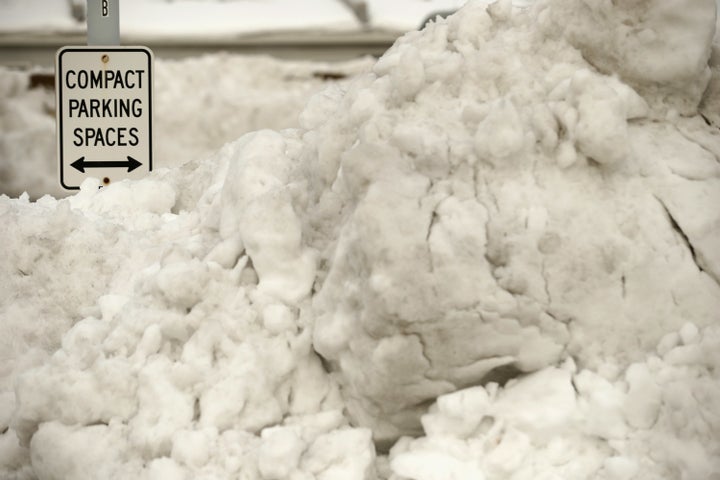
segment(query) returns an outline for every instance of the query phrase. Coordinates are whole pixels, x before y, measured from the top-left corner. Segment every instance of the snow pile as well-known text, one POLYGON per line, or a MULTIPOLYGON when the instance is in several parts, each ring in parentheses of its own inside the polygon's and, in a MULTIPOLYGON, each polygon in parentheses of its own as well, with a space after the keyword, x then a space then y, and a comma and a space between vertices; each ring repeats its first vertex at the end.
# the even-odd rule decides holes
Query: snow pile
MULTIPOLYGON (((717 210, 698 215, 691 206, 718 204, 720 167, 714 155, 691 142, 671 123, 654 124, 651 112, 669 108, 654 97, 646 100, 625 83, 596 71, 560 34, 557 17, 565 10, 541 5, 534 12, 513 14, 508 1, 489 6, 477 5, 421 33, 405 35, 374 67, 375 76, 365 77, 338 102, 315 102, 303 114, 310 158, 311 192, 320 192, 313 206, 295 208, 307 213, 307 238, 321 254, 321 271, 314 302, 316 315, 315 348, 338 373, 352 418, 372 427, 378 441, 418 432, 418 415, 438 394, 551 365, 570 354, 583 365, 596 366, 599 358, 612 357, 624 362, 636 360, 664 334, 690 320, 701 326, 717 320, 720 304, 716 247, 720 224, 717 210)), ((687 75, 668 58, 667 69, 687 75)), ((698 15, 695 20, 704 28, 708 17, 698 15)), ((707 65, 710 41, 702 45, 707 65)), ((707 66, 697 74, 707 77, 707 66)))
POLYGON ((441 397, 422 421, 426 436, 418 439, 405 438, 396 444, 390 453, 391 479, 407 478, 429 480, 452 478, 499 479, 572 478, 593 478, 607 480, 626 480, 636 478, 660 478, 715 479, 720 472, 720 412, 717 405, 720 400, 720 326, 714 325, 701 332, 692 324, 685 324, 679 332, 668 334, 660 343, 656 353, 618 373, 616 366, 606 365, 600 374, 587 370, 578 372, 571 361, 559 368, 550 367, 517 381, 513 380, 500 390, 495 383, 463 390, 441 397))
POLYGON ((131 478, 370 479, 713 478, 720 476, 719 348, 720 344, 720 211, 703 207, 720 203, 720 135, 707 108, 720 102, 711 50, 713 0, 675 2, 685 29, 665 15, 642 16, 643 28, 676 44, 688 35, 699 64, 689 78, 687 52, 667 50, 655 82, 632 75, 630 51, 592 57, 608 39, 608 27, 646 11, 663 11, 664 0, 639 1, 616 8, 599 0, 577 10, 571 0, 544 0, 530 10, 515 11, 509 1, 470 4, 458 14, 403 37, 369 72, 345 86, 335 84, 313 97, 300 117, 301 129, 255 132, 227 145, 207 161, 99 190, 88 180, 78 196, 59 201, 0 200, 10 253, 1 265, 5 284, 1 325, 15 327, 26 344, 3 346, 12 362, 2 402, 14 415, 3 417, 0 466, 9 478, 131 478), (35 328, 25 314, 74 324, 62 338, 47 330, 48 349, 60 345, 52 356, 33 348, 35 328), (571 24, 596 25, 587 19, 599 14, 608 21, 578 37, 571 24), (74 271, 74 280, 50 277, 56 271, 74 271), (52 300, 66 306, 47 312, 52 300), (14 380, 17 398, 6 390, 14 380), (693 84, 679 91, 682 78, 693 84))
MULTIPOLYGON (((36 317, 51 318, 52 326, 77 322, 62 339, 59 350, 48 360, 32 350, 15 367, 12 377, 33 364, 43 364, 16 378, 17 408, 11 424, 23 442, 31 440, 29 453, 19 446, 13 430, 3 436, 3 462, 7 475, 24 476, 22 457, 29 455, 37 478, 183 478, 190 471, 217 479, 240 474, 255 478, 282 478, 294 471, 317 475, 327 470, 338 478, 350 478, 373 469, 374 450, 369 430, 351 428, 343 416, 339 392, 312 351, 309 318, 295 307, 255 294, 257 278, 239 244, 218 244, 207 223, 213 204, 174 216, 169 210, 179 202, 169 183, 149 179, 133 183, 118 183, 98 195, 96 184, 87 181, 80 195, 60 201, 43 198, 45 226, 61 236, 74 225, 70 218, 83 217, 91 232, 79 231, 65 240, 46 241, 60 252, 45 256, 36 241, 36 231, 26 226, 23 205, 5 205, 4 217, 20 241, 30 244, 23 250, 29 259, 12 256, 3 268, 9 278, 47 285, 53 296, 49 299, 32 298, 48 292, 30 292, 28 302, 40 308, 54 301, 67 306, 67 312, 37 312, 36 317), (50 271, 86 272, 80 279, 57 278, 57 285, 42 278, 50 271), (88 290, 73 296, 74 288, 88 290), (23 265, 25 274, 14 273, 23 265), (108 292, 97 299, 99 289, 108 292)), ((33 343, 38 327, 28 323, 23 311, 4 311, 15 328, 5 338, 33 343)), ((12 411, 14 399, 5 394, 3 411, 12 411)), ((58 340, 57 332, 42 330, 46 341, 58 340)), ((11 283, 9 291, 24 292, 11 283)), ((3 418, 5 430, 11 418, 3 418)))

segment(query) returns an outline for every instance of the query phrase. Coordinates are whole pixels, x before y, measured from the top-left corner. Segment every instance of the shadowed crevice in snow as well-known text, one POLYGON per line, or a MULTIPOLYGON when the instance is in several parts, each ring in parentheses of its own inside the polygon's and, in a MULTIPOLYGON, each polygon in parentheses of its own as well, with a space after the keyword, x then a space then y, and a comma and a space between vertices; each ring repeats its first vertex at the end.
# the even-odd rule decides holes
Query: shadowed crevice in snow
POLYGON ((520 370, 513 364, 507 364, 495 368, 488 373, 482 380, 481 385, 485 386, 490 383, 496 383, 501 386, 504 386, 509 381, 526 374, 520 370))
POLYGON ((695 249, 693 245, 690 241, 688 236, 683 230, 670 211, 663 201, 659 198, 656 197, 666 214, 670 224, 674 231, 678 234, 689 251, 692 259, 695 264, 700 272, 705 272, 705 270, 698 261, 695 249))
MULTIPOLYGON (((698 146, 718 163, 720 163, 720 155, 718 152, 717 148, 713 148, 706 138, 699 136, 695 133, 679 126, 676 126, 676 130, 688 141, 698 146)), ((697 181, 701 179, 693 178, 675 169, 671 168, 672 173, 686 180, 697 181)), ((718 127, 710 121, 710 124, 707 117, 701 114, 702 120, 700 120, 708 126, 714 127, 720 130, 720 127, 718 127)))

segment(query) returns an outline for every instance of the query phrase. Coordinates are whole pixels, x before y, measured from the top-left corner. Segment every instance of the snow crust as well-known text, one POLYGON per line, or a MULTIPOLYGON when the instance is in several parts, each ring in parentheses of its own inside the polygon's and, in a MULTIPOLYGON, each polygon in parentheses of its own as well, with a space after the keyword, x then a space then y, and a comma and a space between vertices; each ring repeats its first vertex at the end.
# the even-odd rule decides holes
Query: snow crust
POLYGON ((228 144, 208 160, 101 189, 90 179, 77 196, 62 200, 0 197, 3 284, 4 372, 0 432, 0 472, 7 478, 69 479, 106 478, 390 479, 394 480, 583 478, 612 479, 711 479, 720 477, 720 210, 720 157, 718 63, 713 48, 712 0, 674 2, 672 11, 651 1, 624 2, 541 0, 530 9, 515 10, 509 1, 470 3, 457 14, 402 37, 368 72, 347 85, 334 85, 315 95, 300 116, 300 129, 256 131, 228 144), (607 43, 626 18, 639 18, 644 28, 688 46, 681 50, 649 45, 647 55, 664 55, 652 78, 635 76, 632 63, 642 54, 643 42, 607 43), (587 27, 581 34, 566 26, 576 21, 587 27), (43 296, 65 301, 42 304, 43 296))

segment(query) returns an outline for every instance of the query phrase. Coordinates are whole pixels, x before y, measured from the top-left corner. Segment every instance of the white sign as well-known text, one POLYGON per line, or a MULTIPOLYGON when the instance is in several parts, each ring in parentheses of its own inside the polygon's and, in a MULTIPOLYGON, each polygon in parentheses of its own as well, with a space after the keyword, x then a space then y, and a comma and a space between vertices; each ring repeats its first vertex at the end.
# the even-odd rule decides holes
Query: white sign
POLYGON ((153 81, 152 72, 153 56, 151 51, 144 47, 64 47, 58 51, 56 59, 56 78, 58 147, 60 166, 60 184, 67 189, 79 189, 81 183, 88 177, 98 177, 104 185, 126 178, 139 179, 152 170, 152 99, 153 81))

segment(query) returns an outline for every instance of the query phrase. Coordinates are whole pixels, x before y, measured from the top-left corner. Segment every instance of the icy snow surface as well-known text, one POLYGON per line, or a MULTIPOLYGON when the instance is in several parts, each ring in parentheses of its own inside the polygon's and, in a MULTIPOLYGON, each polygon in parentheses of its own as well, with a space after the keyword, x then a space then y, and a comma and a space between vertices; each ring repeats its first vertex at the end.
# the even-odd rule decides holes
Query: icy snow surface
POLYGON ((469 4, 457 14, 402 37, 368 72, 347 85, 334 85, 314 96, 300 116, 301 129, 253 132, 183 169, 163 170, 139 182, 120 182, 102 190, 90 179, 78 195, 62 200, 0 197, 2 224, 2 316, 4 369, 0 474, 8 478, 71 479, 99 478, 388 479, 396 480, 499 479, 720 479, 720 134, 720 59, 714 43, 715 3, 711 0, 640 0, 632 2, 541 0, 529 10, 513 10, 509 1, 469 4), (653 58, 646 69, 638 69, 637 60, 653 58))

